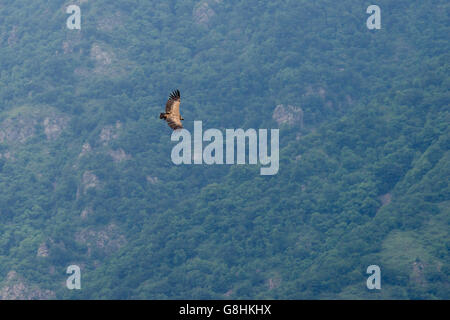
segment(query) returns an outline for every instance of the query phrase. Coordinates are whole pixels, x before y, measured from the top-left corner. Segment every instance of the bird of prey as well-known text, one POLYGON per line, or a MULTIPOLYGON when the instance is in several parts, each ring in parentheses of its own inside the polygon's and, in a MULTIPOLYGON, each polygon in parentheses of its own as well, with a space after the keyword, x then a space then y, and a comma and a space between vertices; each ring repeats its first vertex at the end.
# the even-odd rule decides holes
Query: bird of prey
POLYGON ((166 120, 170 128, 174 130, 181 129, 183 128, 181 121, 185 119, 183 119, 180 113, 180 91, 177 89, 171 93, 167 102, 166 101, 165 113, 160 113, 160 119, 166 120))

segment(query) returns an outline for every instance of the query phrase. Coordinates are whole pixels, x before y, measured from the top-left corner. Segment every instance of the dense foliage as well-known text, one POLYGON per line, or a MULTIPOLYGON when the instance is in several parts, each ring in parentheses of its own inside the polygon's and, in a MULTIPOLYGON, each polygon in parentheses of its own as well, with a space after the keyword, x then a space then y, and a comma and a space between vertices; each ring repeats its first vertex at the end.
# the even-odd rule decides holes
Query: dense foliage
POLYGON ((36 292, 53 292, 46 297, 79 299, 256 298, 293 299, 346 298, 449 299, 450 130, 449 24, 450 4, 444 0, 376 0, 382 11, 382 30, 368 30, 366 25, 368 1, 294 0, 258 1, 185 0, 181 1, 127 0, 79 2, 4 0, 0 5, 0 289, 11 286, 11 271, 31 289, 27 294, 36 299, 36 292), (280 124, 280 170, 276 176, 260 176, 258 166, 175 166, 170 160, 171 130, 158 118, 169 92, 180 88, 185 127, 191 131, 194 120, 202 120, 204 128, 278 128, 272 117, 276 105, 293 105, 303 110, 303 125, 280 124), (73 263, 82 269, 82 290, 69 291, 65 286, 66 268, 73 263), (66 6, 78 2, 82 13, 82 30, 68 30, 66 6), (382 290, 366 289, 366 267, 379 264, 382 274, 382 290))

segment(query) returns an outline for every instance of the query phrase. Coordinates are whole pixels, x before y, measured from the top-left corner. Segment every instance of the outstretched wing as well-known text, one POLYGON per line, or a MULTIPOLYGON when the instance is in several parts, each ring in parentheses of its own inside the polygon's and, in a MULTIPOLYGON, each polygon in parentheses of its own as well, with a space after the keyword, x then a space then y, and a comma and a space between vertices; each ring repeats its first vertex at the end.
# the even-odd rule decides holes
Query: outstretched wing
POLYGON ((178 89, 173 91, 170 95, 168 100, 166 104, 166 113, 162 114, 162 118, 164 118, 167 122, 170 127, 175 130, 183 128, 181 121, 180 108, 180 92, 178 89))
POLYGON ((167 102, 166 103, 166 110, 165 108, 166 113, 173 114, 180 114, 179 110, 180 104, 180 91, 178 90, 176 90, 171 93, 169 98, 167 102))

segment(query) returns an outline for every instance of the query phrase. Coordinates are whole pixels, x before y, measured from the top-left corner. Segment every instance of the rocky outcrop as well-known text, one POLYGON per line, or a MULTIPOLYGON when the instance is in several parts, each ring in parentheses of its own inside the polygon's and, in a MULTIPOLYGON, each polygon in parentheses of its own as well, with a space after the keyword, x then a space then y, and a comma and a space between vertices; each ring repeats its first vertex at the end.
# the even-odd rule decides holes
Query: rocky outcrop
MULTIPOLYGON (((87 72, 88 77, 93 73, 100 76, 115 77, 123 74, 125 70, 116 57, 115 50, 102 43, 94 43, 91 48, 90 53, 90 57, 95 61, 95 65, 93 70, 87 72)), ((84 74, 82 71, 81 73, 83 76, 84 74)))
POLYGON ((131 159, 133 157, 127 153, 121 148, 115 149, 111 149, 107 146, 111 141, 117 139, 119 136, 119 132, 122 127, 122 122, 118 121, 113 125, 108 125, 102 128, 99 136, 99 140, 102 146, 93 147, 87 142, 83 144, 82 149, 78 157, 80 158, 92 152, 95 154, 102 153, 108 154, 112 158, 114 162, 120 162, 131 159))
POLYGON ((9 160, 14 159, 13 155, 8 151, 7 151, 3 153, 0 153, 0 159, 2 159, 9 160))
POLYGON ((84 156, 92 151, 92 148, 90 144, 88 143, 84 143, 82 147, 82 150, 80 154, 79 153, 79 157, 83 157, 84 156))
POLYGON ((281 280, 279 279, 269 278, 267 282, 267 287, 268 285, 269 290, 276 289, 280 284, 281 280))
POLYGON ((127 55, 125 50, 111 47, 105 43, 97 42, 91 46, 89 54, 92 61, 93 60, 94 64, 93 68, 87 67, 79 67, 74 70, 75 75, 82 77, 91 77, 93 76, 102 78, 106 77, 111 78, 122 77, 136 66, 136 63, 127 59, 127 55))
POLYGON ((37 286, 29 283, 14 271, 10 271, 7 276, 6 280, 4 282, 0 287, 0 300, 44 300, 55 299, 55 293, 50 290, 43 290, 37 286))
POLYGON ((83 173, 82 180, 81 191, 85 194, 87 190, 91 188, 96 188, 99 186, 100 182, 99 178, 94 174, 90 171, 86 171, 83 173))
POLYGON ((100 68, 105 67, 111 64, 114 57, 114 55, 111 51, 107 50, 98 44, 93 44, 93 45, 91 49, 91 58, 92 58, 97 62, 97 66, 100 68))
POLYGON ((37 119, 30 115, 18 115, 18 116, 4 120, 0 125, 0 143, 24 143, 30 138, 34 136, 36 132, 37 119))
POLYGON ((39 257, 48 257, 49 255, 49 249, 46 243, 44 242, 45 243, 41 243, 41 244, 38 248, 36 256, 39 257))
POLYGON ((272 117, 279 125, 286 124, 291 126, 296 125, 303 129, 303 110, 299 107, 297 107, 290 105, 285 106, 280 104, 275 109, 273 113, 272 117))
POLYGON ((193 18, 195 23, 199 25, 207 26, 211 23, 212 19, 216 14, 215 12, 210 6, 207 1, 202 1, 194 7, 193 12, 193 18))
POLYGON ((114 162, 120 162, 131 159, 131 156, 125 153, 126 152, 122 149, 120 148, 117 150, 109 150, 108 154, 112 157, 114 162))
POLYGON ((391 203, 392 199, 391 193, 387 193, 379 197, 380 201, 381 201, 382 205, 383 206, 387 205, 391 203))
POLYGON ((318 96, 323 99, 327 98, 326 97, 326 90, 322 87, 316 87, 308 86, 304 95, 307 96, 318 96))
POLYGON ((86 208, 84 209, 83 209, 81 213, 81 218, 84 219, 85 219, 94 212, 92 210, 91 208, 86 208))
POLYGON ((50 109, 42 110, 37 109, 37 110, 24 109, 24 110, 13 116, 8 117, 0 123, 0 143, 14 144, 17 143, 24 143, 31 138, 38 134, 38 125, 41 124, 44 130, 44 132, 48 140, 53 140, 57 138, 68 125, 69 121, 69 117, 65 115, 59 114, 54 110, 50 109))
POLYGON ((76 194, 76 199, 78 200, 79 199, 81 195, 85 195, 89 189, 94 188, 98 188, 100 185, 100 179, 91 171, 85 171, 82 176, 80 185, 78 186, 76 194))
POLYGON ((224 296, 228 298, 232 296, 234 292, 231 288, 230 290, 228 290, 225 294, 224 292, 224 296))
POLYGON ((46 117, 43 122, 44 130, 47 140, 53 140, 59 137, 59 136, 63 130, 67 127, 68 123, 68 117, 58 116, 55 115, 51 117, 46 117))
POLYGON ((148 176, 150 175, 146 176, 146 180, 150 183, 153 184, 157 184, 159 181, 158 177, 154 176, 156 177, 148 176))
POLYGON ((99 138, 103 145, 107 145, 111 140, 119 138, 118 137, 118 132, 122 127, 121 121, 117 121, 115 125, 116 126, 110 125, 108 125, 103 128, 102 129, 99 138))

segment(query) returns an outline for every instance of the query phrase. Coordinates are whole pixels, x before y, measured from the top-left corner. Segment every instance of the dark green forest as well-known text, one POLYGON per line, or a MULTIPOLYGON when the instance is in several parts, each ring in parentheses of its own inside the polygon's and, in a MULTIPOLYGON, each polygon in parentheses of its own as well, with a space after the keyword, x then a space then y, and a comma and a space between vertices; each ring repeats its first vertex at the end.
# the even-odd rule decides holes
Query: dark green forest
POLYGON ((245 1, 204 0, 164 1, 147 0, 81 1, 1 0, 0 5, 0 299, 449 299, 450 148, 450 2, 443 0, 309 1, 305 0, 245 1), (203 122, 203 128, 280 128, 280 167, 277 175, 261 176, 258 165, 175 165, 171 162, 172 130, 159 117, 171 90, 180 89, 185 129, 192 130, 194 120, 203 122), (81 30, 68 30, 66 7, 72 3, 81 7, 81 30), (381 7, 381 30, 368 30, 366 8, 373 3, 381 7), (69 290, 66 285, 68 265, 80 265, 82 290, 69 290), (381 290, 369 290, 366 286, 370 264, 381 268, 381 290))

